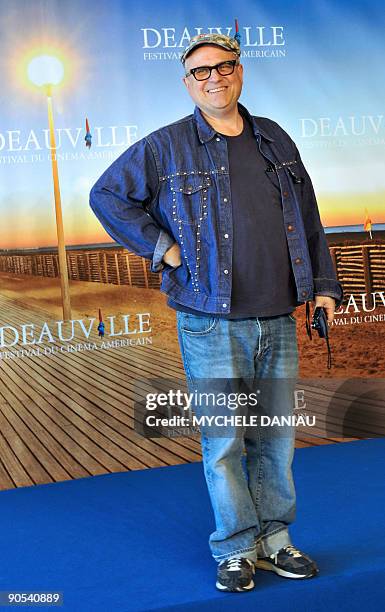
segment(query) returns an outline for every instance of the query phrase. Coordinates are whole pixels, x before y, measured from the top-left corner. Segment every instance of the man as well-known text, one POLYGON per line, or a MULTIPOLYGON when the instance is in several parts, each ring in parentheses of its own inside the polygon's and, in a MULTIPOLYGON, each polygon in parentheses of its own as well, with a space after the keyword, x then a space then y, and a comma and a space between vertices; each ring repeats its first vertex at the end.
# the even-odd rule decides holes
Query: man
MULTIPOLYGON (((112 237, 133 252, 152 260, 151 270, 163 271, 161 288, 168 296, 168 305, 177 310, 178 336, 187 379, 191 389, 202 380, 294 380, 297 374, 296 322, 292 314, 298 304, 311 301, 325 308, 330 322, 343 295, 336 278, 320 219, 311 182, 292 139, 270 119, 252 117, 238 101, 242 90, 243 72, 238 41, 220 34, 205 34, 192 38, 181 59, 185 69, 184 84, 196 105, 194 114, 154 132, 131 147, 107 170, 91 190, 91 207, 112 237)), ((269 435, 259 427, 256 436, 238 428, 225 437, 202 429, 202 451, 205 474, 217 526, 210 538, 211 553, 218 564, 216 587, 220 590, 238 592, 253 589, 256 566, 290 578, 309 578, 318 572, 315 562, 291 544, 288 528, 295 515, 295 495, 291 472, 295 435, 269 435), (246 449, 246 468, 242 467, 243 450, 246 449)), ((272 414, 292 415, 293 398, 274 383, 264 409, 272 414)))

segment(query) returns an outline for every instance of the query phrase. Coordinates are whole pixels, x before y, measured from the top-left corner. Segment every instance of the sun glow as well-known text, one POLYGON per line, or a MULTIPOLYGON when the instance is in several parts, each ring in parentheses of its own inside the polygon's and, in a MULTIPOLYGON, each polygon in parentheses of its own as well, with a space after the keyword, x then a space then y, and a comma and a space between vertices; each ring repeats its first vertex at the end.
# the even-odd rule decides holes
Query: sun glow
POLYGON ((43 45, 36 45, 32 44, 27 51, 27 46, 13 58, 14 78, 19 85, 33 93, 38 93, 42 87, 47 87, 54 86, 56 90, 61 91, 63 87, 65 91, 73 88, 75 76, 74 69, 75 64, 73 54, 70 50, 66 50, 53 44, 43 45))
POLYGON ((27 72, 29 80, 39 87, 50 85, 59 85, 62 81, 65 75, 63 63, 56 57, 51 55, 39 55, 31 60, 28 65, 27 72))

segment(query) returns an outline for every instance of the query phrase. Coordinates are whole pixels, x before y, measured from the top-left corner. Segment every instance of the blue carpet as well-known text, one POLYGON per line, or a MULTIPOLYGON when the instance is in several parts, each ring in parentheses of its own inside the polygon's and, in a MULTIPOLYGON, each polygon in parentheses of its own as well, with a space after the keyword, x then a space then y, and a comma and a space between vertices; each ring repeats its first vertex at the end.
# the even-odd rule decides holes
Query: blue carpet
POLYGON ((385 438, 296 450, 294 468, 298 499, 297 520, 291 531, 294 543, 317 559, 321 574, 313 580, 291 581, 260 570, 256 576, 256 590, 246 594, 224 594, 214 590, 215 567, 206 542, 214 523, 200 463, 101 476, 73 481, 0 492, 0 591, 63 591, 64 609, 73 612, 131 612, 148 610, 213 611, 264 609, 270 612, 281 611, 310 612, 385 611, 385 493, 384 478, 385 438))

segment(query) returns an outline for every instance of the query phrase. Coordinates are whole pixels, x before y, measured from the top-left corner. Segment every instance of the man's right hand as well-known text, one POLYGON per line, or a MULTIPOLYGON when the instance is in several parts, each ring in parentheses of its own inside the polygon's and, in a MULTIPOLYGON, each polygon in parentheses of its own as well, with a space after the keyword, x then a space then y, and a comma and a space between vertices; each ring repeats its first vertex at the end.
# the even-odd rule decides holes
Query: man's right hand
POLYGON ((179 245, 175 242, 165 253, 163 257, 163 262, 175 268, 181 265, 181 258, 180 249, 179 245))

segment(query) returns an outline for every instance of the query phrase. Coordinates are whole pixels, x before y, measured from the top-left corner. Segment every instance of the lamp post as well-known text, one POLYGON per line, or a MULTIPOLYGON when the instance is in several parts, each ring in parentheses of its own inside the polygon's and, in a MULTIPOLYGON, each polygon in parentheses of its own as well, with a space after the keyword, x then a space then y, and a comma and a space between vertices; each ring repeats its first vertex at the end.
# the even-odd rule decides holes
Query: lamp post
POLYGON ((53 86, 57 85, 62 81, 64 74, 64 69, 62 64, 59 59, 53 56, 46 55, 42 55, 32 59, 28 66, 28 77, 36 86, 44 88, 47 97, 48 121, 50 140, 54 194, 58 248, 59 270, 60 275, 63 317, 65 321, 71 319, 71 308, 67 265, 64 234, 61 201, 56 150, 56 145, 52 104, 52 90, 53 86))

